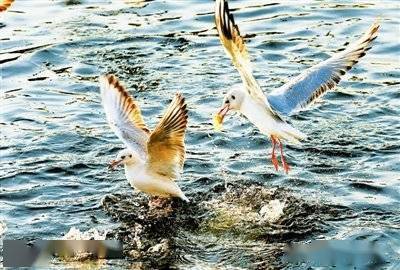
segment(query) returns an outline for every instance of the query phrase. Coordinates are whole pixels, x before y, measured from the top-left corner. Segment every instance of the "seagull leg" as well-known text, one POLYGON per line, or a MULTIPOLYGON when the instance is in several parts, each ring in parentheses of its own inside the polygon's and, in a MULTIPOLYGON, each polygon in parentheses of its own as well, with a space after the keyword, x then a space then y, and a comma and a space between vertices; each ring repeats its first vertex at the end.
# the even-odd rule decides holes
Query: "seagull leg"
POLYGON ((279 164, 275 154, 275 149, 277 141, 276 140, 272 134, 270 137, 272 142, 273 148, 272 146, 271 160, 274 166, 276 171, 278 171, 279 164))
POLYGON ((159 197, 155 197, 157 196, 153 197, 150 199, 148 204, 151 209, 155 208, 159 208, 161 206, 160 202, 161 204, 161 198, 159 197))
POLYGON ((151 209, 158 208, 162 208, 167 204, 169 200, 161 197, 152 197, 149 201, 149 203, 148 204, 151 209))
POLYGON ((289 166, 285 160, 283 151, 283 147, 282 142, 278 139, 279 144, 280 148, 281 157, 281 161, 283 168, 286 173, 287 175, 290 169, 290 167, 289 166))

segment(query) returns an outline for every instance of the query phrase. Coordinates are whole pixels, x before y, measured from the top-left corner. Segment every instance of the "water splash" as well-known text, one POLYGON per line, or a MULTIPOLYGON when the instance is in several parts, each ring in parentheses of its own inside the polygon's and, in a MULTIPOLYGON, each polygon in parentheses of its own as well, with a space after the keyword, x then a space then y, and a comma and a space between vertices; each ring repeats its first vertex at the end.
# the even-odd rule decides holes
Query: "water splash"
POLYGON ((222 186, 218 191, 207 195, 200 193, 193 195, 189 204, 178 200, 171 201, 171 206, 168 211, 161 209, 149 209, 148 204, 148 198, 140 193, 130 196, 117 194, 106 196, 103 201, 103 206, 107 213, 122 224, 108 235, 126 243, 124 253, 129 257, 143 262, 150 267, 162 267, 173 266, 188 260, 193 264, 208 262, 218 263, 220 260, 233 266, 238 266, 234 258, 240 253, 245 257, 246 261, 270 264, 279 262, 275 260, 264 258, 278 258, 282 251, 282 245, 291 241, 305 239, 328 229, 325 220, 344 216, 350 213, 349 209, 326 205, 322 205, 297 198, 287 190, 281 189, 271 189, 254 185, 247 187, 231 184, 226 191, 222 186))
POLYGON ((276 221, 280 219, 280 217, 284 214, 283 212, 284 206, 285 208, 285 203, 279 200, 275 199, 270 201, 260 209, 259 214, 261 216, 261 220, 262 222, 266 221, 271 223, 276 221))
POLYGON ((63 240, 106 240, 106 236, 108 232, 107 230, 100 232, 95 228, 92 228, 86 231, 81 232, 80 230, 74 227, 71 227, 69 231, 64 235, 63 240))
POLYGON ((4 221, 0 221, 0 237, 2 238, 5 233, 7 229, 6 223, 4 221))

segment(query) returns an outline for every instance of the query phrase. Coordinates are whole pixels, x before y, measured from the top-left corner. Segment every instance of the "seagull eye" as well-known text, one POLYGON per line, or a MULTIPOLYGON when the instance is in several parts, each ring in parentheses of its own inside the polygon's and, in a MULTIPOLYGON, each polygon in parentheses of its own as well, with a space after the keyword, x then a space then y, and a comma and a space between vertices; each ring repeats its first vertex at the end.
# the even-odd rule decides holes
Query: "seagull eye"
POLYGON ((230 97, 234 100, 235 100, 235 96, 233 95, 230 97))

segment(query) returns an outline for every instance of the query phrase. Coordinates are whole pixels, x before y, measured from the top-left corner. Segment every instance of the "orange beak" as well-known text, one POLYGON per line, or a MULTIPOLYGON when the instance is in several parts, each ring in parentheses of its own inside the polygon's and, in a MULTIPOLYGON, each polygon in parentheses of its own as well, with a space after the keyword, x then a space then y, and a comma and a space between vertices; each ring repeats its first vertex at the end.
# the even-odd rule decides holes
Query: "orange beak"
POLYGON ((220 110, 219 111, 217 115, 219 116, 220 120, 221 124, 222 123, 224 118, 230 109, 229 106, 229 104, 224 104, 220 110))
POLYGON ((113 160, 109 163, 108 168, 111 170, 115 170, 118 165, 121 164, 122 160, 113 160))

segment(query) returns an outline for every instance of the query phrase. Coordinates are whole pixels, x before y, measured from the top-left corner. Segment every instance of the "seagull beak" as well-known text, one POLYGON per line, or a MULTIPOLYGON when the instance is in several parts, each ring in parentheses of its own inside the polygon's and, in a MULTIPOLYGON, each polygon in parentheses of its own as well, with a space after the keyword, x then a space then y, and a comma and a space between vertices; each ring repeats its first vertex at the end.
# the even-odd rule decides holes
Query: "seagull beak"
POLYGON ((220 131, 222 130, 222 126, 223 120, 228 111, 230 110, 229 103, 225 103, 223 106, 215 116, 213 119, 213 122, 214 128, 216 131, 220 131))
POLYGON ((115 170, 118 165, 121 164, 122 160, 113 160, 109 163, 108 168, 111 170, 115 170))
POLYGON ((221 124, 225 116, 228 112, 230 109, 229 103, 226 104, 225 103, 223 107, 222 105, 222 107, 219 111, 217 115, 219 116, 221 124))

